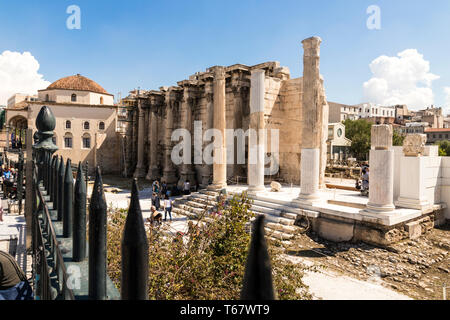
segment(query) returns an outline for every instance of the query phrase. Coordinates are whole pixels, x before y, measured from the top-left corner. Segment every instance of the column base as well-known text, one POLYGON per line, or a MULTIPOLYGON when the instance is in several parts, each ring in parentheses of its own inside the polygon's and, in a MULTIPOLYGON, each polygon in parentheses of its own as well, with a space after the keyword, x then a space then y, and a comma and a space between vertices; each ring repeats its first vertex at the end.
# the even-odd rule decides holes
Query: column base
POLYGON ((219 191, 227 187, 227 184, 225 183, 221 183, 217 184, 212 184, 208 186, 207 185, 207 190, 212 191, 219 191))
POLYGON ((399 207, 414 209, 423 210, 431 207, 431 205, 427 200, 413 199, 401 197, 400 196, 396 202, 395 200, 395 205, 399 207))
POLYGON ((146 176, 146 172, 144 167, 137 167, 133 175, 134 178, 144 178, 146 176))
POLYGON ((313 206, 318 204, 322 202, 322 200, 319 193, 311 194, 301 194, 300 192, 300 194, 297 198, 292 201, 293 203, 299 206, 305 205, 309 206, 313 206))
POLYGON ((175 170, 168 170, 163 172, 163 177, 160 179, 163 181, 165 181, 168 186, 173 186, 177 184, 177 179, 175 175, 175 170))
POLYGON ((188 179, 190 182, 191 187, 194 186, 195 186, 196 182, 195 173, 193 172, 181 172, 180 174, 180 178, 177 183, 179 185, 177 186, 182 186, 188 179))
POLYGON ((364 212, 371 213, 375 213, 379 214, 384 213, 392 213, 395 209, 395 208, 394 204, 381 205, 369 203, 367 203, 366 207, 367 208, 362 211, 364 212))
POLYGON ((261 186, 249 186, 247 189, 247 193, 250 195, 256 195, 262 193, 266 191, 266 189, 264 185, 259 185, 261 186))
POLYGON ((210 185, 211 177, 212 179, 212 174, 208 174, 210 175, 202 175, 202 180, 200 184, 201 187, 205 188, 209 186, 210 185))
POLYGON ((161 176, 158 168, 150 168, 146 176, 146 180, 150 180, 151 181, 159 179, 161 176))

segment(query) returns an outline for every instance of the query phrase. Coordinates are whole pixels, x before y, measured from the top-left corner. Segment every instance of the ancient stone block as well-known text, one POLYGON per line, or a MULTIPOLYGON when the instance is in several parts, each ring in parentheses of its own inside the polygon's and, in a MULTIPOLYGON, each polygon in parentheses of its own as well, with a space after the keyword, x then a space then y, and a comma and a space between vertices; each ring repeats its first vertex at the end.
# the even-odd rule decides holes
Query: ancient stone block
POLYGON ((427 138, 425 134, 410 134, 405 137, 405 138, 403 146, 403 151, 405 156, 412 157, 417 157, 423 155, 424 155, 425 148, 425 144, 427 140, 427 138))
POLYGON ((373 125, 371 129, 371 144, 375 149, 376 150, 388 150, 391 146, 392 148, 392 137, 393 135, 392 126, 388 125, 373 125))
POLYGON ((422 233, 422 229, 421 225, 418 221, 414 221, 405 225, 405 228, 408 233, 410 239, 416 239, 420 237, 422 233))
POLYGON ((281 191, 281 189, 282 187, 280 183, 273 181, 271 183, 271 191, 273 192, 277 192, 281 191))
POLYGON ((319 236, 325 239, 336 242, 341 242, 348 241, 352 240, 354 233, 354 224, 345 223, 341 221, 334 221, 326 219, 319 219, 317 229, 318 227, 317 233, 318 231, 319 236))

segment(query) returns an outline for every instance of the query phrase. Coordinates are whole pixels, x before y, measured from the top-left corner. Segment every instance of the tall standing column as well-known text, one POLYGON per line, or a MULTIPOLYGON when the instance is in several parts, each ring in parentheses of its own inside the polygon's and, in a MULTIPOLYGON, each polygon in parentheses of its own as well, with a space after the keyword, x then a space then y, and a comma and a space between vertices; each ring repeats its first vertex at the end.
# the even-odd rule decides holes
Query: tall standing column
POLYGON ((160 178, 159 171, 157 162, 158 148, 158 134, 157 111, 156 106, 152 106, 150 110, 149 120, 150 124, 149 132, 150 131, 149 137, 150 143, 149 158, 149 167, 148 172, 146 178, 148 180, 154 180, 160 178))
POLYGON ((174 165, 171 158, 172 146, 172 142, 171 137, 173 129, 173 123, 174 119, 173 114, 173 110, 176 102, 172 101, 171 95, 172 93, 170 89, 166 92, 165 99, 166 115, 165 122, 164 141, 165 139, 164 154, 164 165, 163 176, 162 180, 166 182, 167 185, 171 186, 177 184, 177 179, 175 175, 175 170, 174 165))
POLYGON ((144 112, 142 108, 142 102, 140 98, 138 98, 138 113, 139 111, 138 120, 138 153, 137 166, 134 175, 135 178, 141 178, 145 177, 144 154, 144 146, 145 124, 145 117, 144 112))
POLYGON ((305 204, 312 204, 313 201, 318 199, 319 180, 320 168, 320 155, 322 131, 323 104, 321 97, 321 87, 319 67, 320 63, 320 49, 321 39, 318 37, 312 37, 302 41, 304 50, 303 63, 304 65, 302 103, 302 139, 301 162, 301 189, 298 201, 305 204))
POLYGON ((181 164, 180 179, 177 184, 181 187, 183 183, 189 180, 191 186, 195 184, 195 174, 192 168, 192 150, 193 134, 192 125, 193 127, 192 118, 192 105, 194 100, 191 94, 189 84, 186 84, 184 88, 183 97, 181 108, 181 125, 190 133, 189 146, 190 150, 182 150, 188 152, 189 152, 189 162, 181 164))
POLYGON ((248 154, 248 189, 249 193, 253 193, 265 190, 264 183, 264 165, 265 143, 265 139, 264 130, 265 126, 264 119, 264 107, 265 85, 265 70, 252 70, 251 75, 250 104, 250 116, 248 154))
POLYGON ((226 187, 227 184, 226 179, 226 168, 227 164, 226 160, 227 156, 226 147, 226 136, 225 132, 226 126, 226 107, 225 84, 225 68, 217 66, 212 69, 214 74, 213 87, 213 126, 222 136, 222 140, 215 136, 214 147, 213 178, 213 184, 208 188, 212 190, 219 190, 226 187))
MULTIPOLYGON (((205 95, 207 104, 206 105, 206 112, 205 116, 206 118, 204 131, 203 136, 206 130, 213 128, 214 124, 214 116, 213 112, 214 108, 213 102, 214 100, 213 85, 212 78, 208 78, 205 83, 205 95)), ((212 181, 213 171, 213 166, 208 163, 204 163, 202 170, 202 177, 201 186, 206 188, 212 181)), ((209 143, 209 141, 204 141, 203 146, 203 151, 209 143)))

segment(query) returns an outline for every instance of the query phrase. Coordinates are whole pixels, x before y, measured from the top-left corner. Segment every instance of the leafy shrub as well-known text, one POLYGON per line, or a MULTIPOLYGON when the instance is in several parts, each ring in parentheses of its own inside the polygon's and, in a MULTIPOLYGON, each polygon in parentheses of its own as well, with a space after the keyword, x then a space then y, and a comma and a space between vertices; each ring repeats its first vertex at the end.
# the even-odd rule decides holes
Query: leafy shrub
MULTIPOLYGON (((149 299, 178 300, 214 300, 219 299, 234 300, 239 299, 242 286, 245 266, 250 241, 249 224, 254 214, 250 211, 251 201, 245 193, 241 196, 233 196, 226 205, 219 203, 212 212, 204 211, 196 222, 190 220, 187 232, 183 235, 179 233, 172 236, 164 232, 165 225, 161 230, 150 229, 148 233, 149 249, 149 277, 148 281, 149 299)), ((302 265, 292 263, 283 256, 279 243, 274 243, 269 246, 275 290, 278 299, 310 299, 311 297, 302 281, 303 273, 305 269, 302 265)), ((108 273, 118 288, 120 288, 121 266, 120 251, 122 232, 126 216, 125 210, 118 210, 111 213, 108 225, 108 273)))

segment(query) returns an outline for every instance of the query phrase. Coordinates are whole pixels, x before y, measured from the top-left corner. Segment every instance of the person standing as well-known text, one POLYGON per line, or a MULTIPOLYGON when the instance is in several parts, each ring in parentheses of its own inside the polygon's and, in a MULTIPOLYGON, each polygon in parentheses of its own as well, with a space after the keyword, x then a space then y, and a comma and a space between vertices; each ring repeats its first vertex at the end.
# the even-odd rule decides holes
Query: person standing
POLYGON ((167 195, 168 190, 166 182, 163 179, 161 186, 161 196, 164 197, 167 195))
POLYGON ((172 201, 168 195, 165 195, 164 202, 164 210, 165 214, 164 221, 168 220, 167 219, 167 214, 169 214, 170 220, 171 223, 172 221, 172 213, 171 215, 172 207, 172 201))
POLYGON ((190 193, 190 181, 188 180, 185 181, 187 182, 184 182, 183 190, 185 195, 189 195, 190 193))
POLYGON ((9 254, 3 251, 0 251, 0 300, 33 300, 33 292, 31 287, 24 273, 17 263, 15 259, 9 254))
POLYGON ((160 207, 160 199, 158 193, 154 192, 152 196, 152 205, 155 206, 156 210, 159 211, 160 207))

